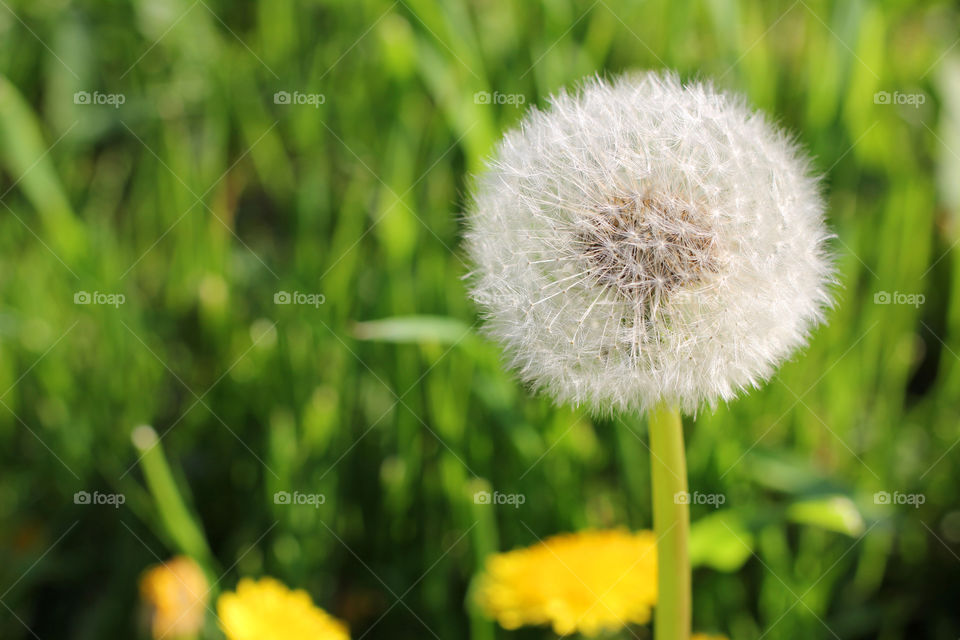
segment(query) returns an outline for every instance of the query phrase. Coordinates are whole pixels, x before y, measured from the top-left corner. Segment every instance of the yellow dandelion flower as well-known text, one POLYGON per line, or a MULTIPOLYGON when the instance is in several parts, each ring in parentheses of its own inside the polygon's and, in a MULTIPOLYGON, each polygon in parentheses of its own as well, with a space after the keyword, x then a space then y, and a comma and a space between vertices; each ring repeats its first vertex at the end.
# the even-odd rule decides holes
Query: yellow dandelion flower
POLYGON ((314 604, 309 594, 303 590, 292 590, 273 578, 265 577, 257 581, 247 578, 240 579, 236 592, 227 592, 218 597, 217 608, 221 628, 229 640, 350 640, 346 624, 329 615, 314 604))
POLYGON ((619 629, 628 624, 646 624, 657 599, 657 563, 654 534, 648 531, 633 533, 621 529, 563 534, 552 537, 530 547, 494 555, 487 559, 486 571, 478 580, 476 593, 479 606, 503 627, 513 629, 526 625, 551 625, 556 633, 563 635, 579 632, 588 636, 619 629))
POLYGON ((196 634, 203 625, 209 589, 207 580, 201 568, 190 557, 178 556, 165 563, 151 567, 142 574, 139 584, 141 598, 148 608, 150 616, 151 632, 154 638, 168 638, 173 639, 196 634))
POLYGON ((691 640, 729 640, 725 636, 717 634, 718 635, 711 634, 699 633, 695 633, 691 635, 691 640))

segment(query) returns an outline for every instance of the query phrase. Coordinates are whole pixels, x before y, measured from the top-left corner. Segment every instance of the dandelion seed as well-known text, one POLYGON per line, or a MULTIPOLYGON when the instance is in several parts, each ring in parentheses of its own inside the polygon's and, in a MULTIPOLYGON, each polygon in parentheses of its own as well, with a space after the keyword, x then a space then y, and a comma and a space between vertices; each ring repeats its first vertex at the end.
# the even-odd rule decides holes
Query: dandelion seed
POLYGON ((558 93, 546 111, 532 110, 516 129, 507 133, 476 183, 467 214, 466 248, 476 267, 470 275, 472 295, 482 308, 487 331, 501 343, 522 378, 564 403, 585 403, 597 411, 646 410, 660 402, 691 412, 761 383, 804 341, 830 303, 831 263, 825 246, 829 235, 823 221, 823 202, 807 161, 792 140, 739 99, 697 82, 683 86, 675 75, 650 74, 607 81, 591 78, 575 93, 558 93))

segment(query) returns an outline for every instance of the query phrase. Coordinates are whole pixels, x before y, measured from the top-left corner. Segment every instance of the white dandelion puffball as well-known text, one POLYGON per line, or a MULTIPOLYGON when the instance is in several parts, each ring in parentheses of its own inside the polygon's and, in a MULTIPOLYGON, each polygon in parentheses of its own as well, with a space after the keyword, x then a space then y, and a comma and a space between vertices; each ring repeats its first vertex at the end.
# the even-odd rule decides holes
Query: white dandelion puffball
POLYGON ((733 398, 739 390, 762 383, 807 337, 831 301, 832 264, 825 244, 830 235, 823 221, 824 205, 817 182, 797 145, 741 99, 700 83, 682 84, 675 75, 650 73, 607 81, 589 78, 578 92, 555 95, 546 111, 533 110, 499 143, 484 173, 477 178, 467 213, 466 249, 475 267, 469 277, 473 297, 482 308, 488 333, 500 341, 521 377, 561 402, 590 405, 595 411, 646 410, 662 400, 689 412, 733 398))

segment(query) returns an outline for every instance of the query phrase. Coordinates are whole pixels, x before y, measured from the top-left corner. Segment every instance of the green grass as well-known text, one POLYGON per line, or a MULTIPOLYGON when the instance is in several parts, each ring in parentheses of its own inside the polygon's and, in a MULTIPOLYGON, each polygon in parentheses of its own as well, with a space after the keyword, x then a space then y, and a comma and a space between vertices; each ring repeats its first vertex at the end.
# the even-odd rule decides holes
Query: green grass
POLYGON ((600 421, 529 395, 501 365, 497 348, 475 335, 476 310, 464 295, 459 213, 470 178, 500 134, 551 93, 589 74, 666 67, 737 90, 795 132, 824 174, 840 282, 838 304, 811 344, 761 390, 687 422, 691 490, 725 495, 723 509, 694 506, 694 626, 736 639, 957 637, 960 536, 957 507, 960 374, 960 254, 954 248, 960 199, 960 57, 957 9, 946 2, 565 2, 205 2, 143 0, 127 3, 0 2, 0 601, 0 637, 131 637, 138 628, 136 582, 142 569, 198 542, 175 523, 195 520, 202 526, 219 589, 230 589, 241 575, 269 574, 310 591, 319 604, 350 621, 355 638, 439 638, 550 637, 539 629, 510 634, 470 616, 464 595, 485 554, 584 527, 651 527, 646 423, 635 416, 600 421), (182 512, 149 486, 130 432, 144 422, 155 427, 186 505, 182 512), (520 508, 475 505, 472 493, 485 487, 527 496, 520 508), (273 494, 283 490, 326 495, 319 509, 274 505, 273 494), (121 508, 73 504, 80 490, 125 494, 121 508), (73 304, 78 291, 124 294, 120 307, 73 304), (323 294, 322 306, 274 305, 277 291, 323 294), (875 505, 877 491, 924 495, 921 507, 875 505), (125 96, 120 107, 74 104, 77 90, 125 96), (277 91, 324 94, 321 106, 274 104, 277 91), (926 96, 920 107, 874 103, 878 90, 926 96), (477 91, 524 95, 524 106, 475 104, 477 91), (919 306, 874 304, 879 291, 925 295, 919 306))

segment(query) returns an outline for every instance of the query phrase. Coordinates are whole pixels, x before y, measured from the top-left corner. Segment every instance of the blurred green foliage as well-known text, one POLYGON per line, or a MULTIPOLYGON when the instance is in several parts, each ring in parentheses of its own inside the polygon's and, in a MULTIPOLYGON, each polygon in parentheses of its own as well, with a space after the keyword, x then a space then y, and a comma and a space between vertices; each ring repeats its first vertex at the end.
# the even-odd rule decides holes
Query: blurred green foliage
POLYGON ((960 513, 957 509, 960 372, 960 252, 955 250, 960 195, 960 48, 956 48, 958 7, 948 2, 786 0, 677 2, 426 0, 344 2, 136 0, 130 3, 6 0, 0 3, 0 596, 0 637, 99 638, 140 635, 135 584, 142 569, 190 546, 207 553, 183 521, 203 527, 219 589, 232 588, 239 576, 268 573, 302 588, 366 638, 549 637, 545 629, 506 633, 470 614, 465 593, 487 554, 585 527, 650 527, 645 423, 637 416, 600 421, 529 395, 501 366, 497 349, 476 335, 475 310, 465 297, 457 218, 470 178, 500 133, 552 92, 594 73, 668 67, 742 93, 798 135, 824 174, 838 263, 839 300, 827 327, 763 389, 688 422, 690 489, 725 496, 722 506, 694 505, 695 627, 736 638, 956 638, 960 632, 960 513), (149 489, 130 431, 143 422, 156 427, 170 465, 149 489), (526 495, 520 507, 478 505, 472 495, 481 489, 526 495), (75 504, 77 491, 124 494, 122 506, 75 504), (325 495, 318 507, 275 504, 281 491, 325 495), (274 304, 277 292, 322 294, 322 305, 274 304), (123 305, 75 304, 77 292, 123 295, 123 305), (881 304, 880 292, 924 295, 924 304, 881 304), (923 504, 878 504, 874 493, 923 496, 923 504), (483 104, 476 92, 523 96, 524 104, 483 104), (323 95, 323 104, 284 104, 280 92, 323 95), (896 104, 898 95, 923 95, 923 105, 896 104), (92 104, 120 94, 124 104, 92 104))

